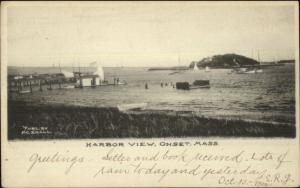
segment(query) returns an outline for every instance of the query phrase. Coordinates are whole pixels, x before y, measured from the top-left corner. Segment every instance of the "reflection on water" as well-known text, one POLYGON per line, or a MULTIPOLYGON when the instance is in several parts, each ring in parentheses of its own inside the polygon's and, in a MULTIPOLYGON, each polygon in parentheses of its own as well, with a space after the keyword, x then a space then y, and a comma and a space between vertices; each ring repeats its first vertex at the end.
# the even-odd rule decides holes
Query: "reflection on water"
MULTIPOLYGON (((194 114, 217 118, 234 118, 261 121, 266 121, 290 123, 295 123, 295 80, 294 65, 286 65, 278 67, 272 67, 265 69, 263 73, 253 74, 228 74, 229 70, 221 69, 214 69, 209 72, 200 71, 198 72, 188 71, 178 74, 168 74, 173 71, 147 71, 147 68, 104 68, 106 79, 112 84, 115 76, 126 81, 129 85, 119 86, 106 86, 94 88, 72 89, 65 89, 39 92, 37 87, 33 90, 37 90, 31 94, 13 95, 14 99, 46 103, 57 103, 105 107, 110 106, 114 107, 121 104, 148 102, 147 110, 166 110, 190 112, 194 114), (170 84, 179 81, 185 81, 192 82, 197 79, 210 79, 211 89, 199 89, 187 91, 177 90, 173 88, 170 84), (161 87, 161 82, 168 83, 168 86, 161 87), (148 84, 149 89, 145 91, 145 83, 148 84)), ((49 68, 40 68, 38 69, 28 68, 21 70, 32 73, 57 72, 57 70, 49 68)), ((13 72, 20 71, 19 69, 12 69, 8 72, 13 72)))

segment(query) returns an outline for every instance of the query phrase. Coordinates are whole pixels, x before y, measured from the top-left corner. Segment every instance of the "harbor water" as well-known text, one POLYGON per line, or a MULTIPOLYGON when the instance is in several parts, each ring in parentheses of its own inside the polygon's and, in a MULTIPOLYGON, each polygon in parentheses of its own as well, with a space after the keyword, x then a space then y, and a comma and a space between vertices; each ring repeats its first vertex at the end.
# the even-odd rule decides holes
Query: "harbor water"
MULTIPOLYGON (((116 107, 123 104, 142 103, 148 103, 144 112, 170 112, 175 111, 183 114, 200 116, 223 119, 240 119, 248 121, 270 122, 290 125, 295 124, 295 64, 286 64, 283 66, 277 66, 264 68, 262 73, 250 74, 230 74, 230 69, 211 69, 208 73, 203 70, 196 71, 192 70, 177 72, 167 70, 159 71, 148 71, 148 68, 138 68, 122 67, 116 68, 108 67, 104 67, 105 78, 109 83, 113 83, 115 78, 119 78, 120 81, 126 81, 127 85, 116 85, 102 86, 93 88, 89 87, 85 87, 82 89, 58 89, 58 86, 53 85, 53 90, 46 90, 47 85, 41 93, 38 86, 34 87, 32 93, 20 94, 14 93, 10 94, 10 99, 38 103, 75 105, 103 107, 116 107), (197 89, 191 90, 177 90, 172 86, 177 82, 181 82, 186 81, 191 83, 195 80, 210 80, 210 88, 197 89), (145 84, 147 84, 148 89, 145 89, 145 84)), ((30 67, 21 68, 13 67, 8 67, 8 74, 58 73, 60 69, 51 67, 38 67, 34 68, 30 67)), ((63 67, 62 69, 66 71, 72 71, 72 68, 63 67)))

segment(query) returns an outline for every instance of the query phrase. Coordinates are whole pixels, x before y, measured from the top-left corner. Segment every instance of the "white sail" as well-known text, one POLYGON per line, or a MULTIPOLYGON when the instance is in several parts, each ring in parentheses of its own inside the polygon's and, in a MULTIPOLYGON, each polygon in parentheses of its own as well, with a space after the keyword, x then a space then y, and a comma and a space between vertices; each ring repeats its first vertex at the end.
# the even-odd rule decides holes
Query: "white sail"
POLYGON ((208 66, 206 66, 205 71, 206 72, 210 72, 210 70, 208 66))
POLYGON ((66 71, 62 71, 62 73, 66 78, 70 78, 74 77, 74 74, 71 72, 66 71))
POLYGON ((237 67, 240 67, 240 65, 236 60, 236 58, 233 58, 233 61, 237 67))
POLYGON ((98 75, 99 76, 99 80, 102 81, 104 81, 104 71, 102 65, 99 63, 97 63, 96 72, 94 72, 94 75, 98 75))
POLYGON ((198 71, 199 69, 196 62, 195 64, 194 62, 194 71, 198 71))

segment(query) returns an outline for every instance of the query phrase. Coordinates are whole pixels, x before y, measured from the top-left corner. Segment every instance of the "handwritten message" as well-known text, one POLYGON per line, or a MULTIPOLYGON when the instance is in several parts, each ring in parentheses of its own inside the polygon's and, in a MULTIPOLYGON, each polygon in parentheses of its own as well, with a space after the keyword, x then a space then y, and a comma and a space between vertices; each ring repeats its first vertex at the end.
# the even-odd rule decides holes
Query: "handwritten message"
MULTIPOLYGON (((79 155, 73 155, 71 151, 61 152, 55 152, 50 154, 32 153, 28 158, 28 163, 27 174, 40 170, 41 167, 49 165, 58 164, 64 167, 63 175, 68 176, 72 175, 73 171, 80 170, 87 168, 88 164, 93 164, 93 168, 84 170, 88 172, 91 179, 95 179, 108 176, 114 176, 118 175, 125 176, 154 177, 155 181, 159 183, 183 176, 193 178, 199 183, 209 181, 218 186, 282 186, 294 183, 296 177, 287 169, 291 161, 289 159, 290 151, 278 152, 263 151, 251 152, 240 150, 232 152, 213 152, 212 146, 209 152, 206 150, 195 150, 195 147, 162 147, 158 150, 151 150, 156 144, 147 143, 143 145, 150 148, 145 152, 132 152, 120 149, 125 145, 135 146, 131 143, 115 144, 111 143, 110 148, 105 148, 105 152, 95 156, 85 154, 79 155)), ((185 144, 193 146, 194 143, 185 144)))

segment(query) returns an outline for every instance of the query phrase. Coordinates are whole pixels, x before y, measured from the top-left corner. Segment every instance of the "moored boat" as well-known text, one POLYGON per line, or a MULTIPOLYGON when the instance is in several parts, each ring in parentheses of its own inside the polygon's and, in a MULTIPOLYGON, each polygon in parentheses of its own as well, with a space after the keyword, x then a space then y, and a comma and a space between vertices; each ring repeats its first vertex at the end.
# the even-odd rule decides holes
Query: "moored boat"
POLYGON ((76 87, 73 85, 66 85, 61 88, 68 89, 72 89, 76 87))
POLYGON ((194 64, 194 69, 192 69, 196 72, 200 71, 199 70, 198 65, 197 67, 197 63, 194 64))
POLYGON ((197 89, 206 88, 210 88, 210 84, 209 80, 196 80, 192 83, 194 84, 189 84, 189 82, 177 82, 176 85, 176 89, 184 90, 197 89))
POLYGON ((32 92, 29 90, 22 90, 18 92, 21 94, 24 94, 32 92))
POLYGON ((122 104, 117 106, 118 110, 121 111, 136 110, 140 110, 145 109, 145 108, 147 105, 147 103, 132 103, 130 104, 122 104))
POLYGON ((210 69, 207 65, 205 68, 205 72, 210 72, 210 69))

